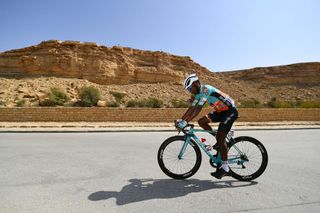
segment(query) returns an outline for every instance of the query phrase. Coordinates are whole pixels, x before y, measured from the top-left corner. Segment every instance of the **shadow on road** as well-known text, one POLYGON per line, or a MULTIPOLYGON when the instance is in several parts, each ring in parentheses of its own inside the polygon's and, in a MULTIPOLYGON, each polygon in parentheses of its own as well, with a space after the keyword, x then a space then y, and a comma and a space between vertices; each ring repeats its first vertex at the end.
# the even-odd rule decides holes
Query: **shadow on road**
POLYGON ((257 184, 258 183, 254 181, 248 182, 241 182, 234 180, 222 181, 216 182, 209 180, 203 180, 193 179, 185 180, 163 179, 130 179, 129 181, 130 183, 122 188, 120 192, 114 191, 98 191, 93 193, 89 195, 88 200, 95 201, 106 200, 110 198, 116 198, 116 204, 121 205, 148 200, 155 199, 167 199, 185 196, 190 193, 200 192, 212 189, 229 188, 243 187, 250 186, 257 184))

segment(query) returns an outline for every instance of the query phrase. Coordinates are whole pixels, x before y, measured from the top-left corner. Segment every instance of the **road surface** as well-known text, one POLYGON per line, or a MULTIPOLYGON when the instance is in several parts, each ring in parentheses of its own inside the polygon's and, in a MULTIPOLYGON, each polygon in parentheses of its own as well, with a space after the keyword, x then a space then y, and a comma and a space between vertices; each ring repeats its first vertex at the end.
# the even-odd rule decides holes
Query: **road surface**
POLYGON ((219 180, 210 176, 211 168, 207 159, 203 159, 201 167, 196 175, 185 181, 180 181, 171 179, 161 172, 158 166, 156 157, 159 145, 168 137, 174 135, 174 132, 114 133, 0 133, 0 213, 13 212, 55 212, 59 213, 66 212, 149 212, 279 212, 315 212, 320 212, 320 130, 302 130, 238 131, 236 135, 249 135, 255 137, 263 142, 269 154, 269 164, 264 174, 253 182, 240 182, 229 177, 219 180))

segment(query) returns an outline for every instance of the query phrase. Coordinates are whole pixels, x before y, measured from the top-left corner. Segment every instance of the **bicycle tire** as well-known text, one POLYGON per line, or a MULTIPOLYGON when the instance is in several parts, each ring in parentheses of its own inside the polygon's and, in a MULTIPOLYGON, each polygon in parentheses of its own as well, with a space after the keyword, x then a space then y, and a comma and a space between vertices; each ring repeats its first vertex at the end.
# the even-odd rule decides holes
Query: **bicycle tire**
MULTIPOLYGON (((242 136, 240 137, 234 138, 235 143, 229 144, 228 145, 229 151, 230 151, 233 145, 238 144, 245 141, 246 142, 252 143, 253 145, 257 147, 261 154, 261 158, 262 158, 261 164, 257 170, 251 174, 245 175, 241 175, 236 172, 232 169, 232 165, 230 165, 230 175, 234 178, 241 181, 249 181, 253 180, 257 178, 262 174, 263 174, 267 166, 268 162, 268 156, 267 151, 261 142, 254 138, 246 136, 242 136)), ((249 159, 248 159, 250 163, 250 156, 249 158, 248 156, 249 159)))
MULTIPOLYGON (((180 174, 175 173, 171 171, 167 167, 164 162, 163 155, 165 151, 165 150, 169 144, 174 142, 181 141, 181 143, 184 143, 186 137, 182 136, 174 136, 167 139, 163 142, 159 148, 157 157, 158 163, 162 171, 168 176, 175 179, 184 179, 188 178, 192 176, 197 172, 200 167, 202 159, 201 152, 199 148, 196 143, 192 140, 190 140, 189 146, 193 147, 192 148, 195 152, 196 156, 196 160, 194 166, 188 171, 184 173, 180 174)), ((179 153, 176 153, 178 159, 178 157, 179 153)))

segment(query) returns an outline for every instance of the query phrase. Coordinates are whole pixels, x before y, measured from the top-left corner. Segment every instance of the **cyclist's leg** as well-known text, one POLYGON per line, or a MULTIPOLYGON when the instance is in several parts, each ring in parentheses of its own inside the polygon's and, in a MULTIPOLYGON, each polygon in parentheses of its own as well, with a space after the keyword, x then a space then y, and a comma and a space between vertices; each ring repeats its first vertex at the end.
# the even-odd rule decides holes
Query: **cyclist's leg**
MULTIPOLYGON (((201 127, 206 130, 213 131, 212 127, 209 124, 209 123, 214 122, 220 122, 222 118, 223 118, 221 113, 216 113, 218 112, 215 111, 211 112, 205 116, 199 119, 198 122, 201 127)), ((218 143, 215 143, 212 147, 214 148, 212 149, 218 150, 219 148, 219 147, 218 143)), ((213 137, 217 138, 215 133, 211 133, 213 137)))
POLYGON ((220 148, 222 163, 221 167, 215 172, 210 174, 213 176, 219 179, 226 175, 229 171, 228 160, 227 152, 228 153, 226 141, 225 140, 226 136, 230 130, 234 121, 238 118, 238 113, 236 109, 230 109, 230 110, 222 112, 223 116, 222 121, 220 122, 217 134, 217 142, 220 147, 220 148))
POLYGON ((205 116, 204 116, 198 120, 198 124, 205 130, 213 131, 212 127, 209 124, 209 123, 214 122, 220 122, 222 118, 220 114, 214 111, 212 112, 211 112, 205 116))
POLYGON ((207 130, 212 131, 212 127, 208 124, 212 121, 206 116, 204 116, 198 120, 198 123, 200 126, 201 127, 205 130, 207 130))
POLYGON ((221 151, 221 155, 222 161, 227 161, 227 145, 225 140, 226 136, 229 132, 234 122, 238 117, 238 113, 236 109, 235 108, 230 110, 222 112, 220 113, 223 113, 223 117, 219 125, 218 131, 217 134, 217 142, 220 147, 221 151))

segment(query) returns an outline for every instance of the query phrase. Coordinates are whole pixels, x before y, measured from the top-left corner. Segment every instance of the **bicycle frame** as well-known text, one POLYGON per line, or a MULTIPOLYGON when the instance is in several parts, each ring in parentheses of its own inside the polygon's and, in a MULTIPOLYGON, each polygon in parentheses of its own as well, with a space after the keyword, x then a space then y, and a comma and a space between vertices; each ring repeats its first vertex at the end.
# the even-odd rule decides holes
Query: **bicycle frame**
MULTIPOLYGON (((212 162, 216 164, 221 163, 221 155, 219 151, 217 156, 215 156, 208 151, 205 146, 195 134, 197 132, 201 132, 210 133, 214 135, 216 135, 217 131, 211 131, 198 129, 194 129, 192 125, 188 132, 183 131, 184 134, 185 132, 185 141, 182 147, 178 156, 179 159, 182 159, 187 147, 189 144, 191 139, 193 139, 198 146, 207 154, 212 162)), ((245 162, 246 161, 238 157, 228 158, 228 164, 232 164, 236 163, 236 164, 245 162)), ((228 140, 228 138, 226 139, 228 143, 234 143, 234 140, 231 136, 228 140)), ((244 155, 243 154, 240 150, 235 144, 234 147, 238 152, 240 155, 244 155)))

